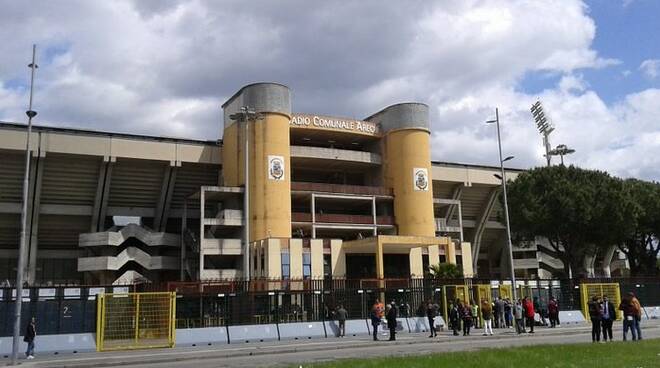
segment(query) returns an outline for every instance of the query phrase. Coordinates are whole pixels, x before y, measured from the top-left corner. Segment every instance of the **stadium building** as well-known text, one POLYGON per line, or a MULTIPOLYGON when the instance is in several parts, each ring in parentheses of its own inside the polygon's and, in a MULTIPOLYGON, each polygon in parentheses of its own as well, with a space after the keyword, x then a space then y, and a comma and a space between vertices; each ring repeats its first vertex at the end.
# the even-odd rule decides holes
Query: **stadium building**
MULTIPOLYGON (((260 83, 245 86, 222 105, 224 130, 222 140, 203 141, 46 127, 34 127, 30 141, 31 163, 28 209, 26 279, 30 284, 69 283, 102 284, 121 283, 144 279, 155 281, 243 278, 293 279, 312 278, 397 278, 422 277, 429 265, 447 262, 459 265, 465 276, 501 277, 508 269, 505 228, 500 220, 500 180, 494 176, 500 168, 431 161, 428 106, 417 102, 391 105, 362 120, 292 112, 290 89, 280 84, 260 83)), ((26 125, 0 122, 0 281, 14 283, 18 254, 26 132, 26 125)), ((514 250, 516 274, 528 277, 550 275, 562 263, 541 253, 541 244, 514 250)), ((507 178, 514 179, 520 170, 507 169, 507 178)))

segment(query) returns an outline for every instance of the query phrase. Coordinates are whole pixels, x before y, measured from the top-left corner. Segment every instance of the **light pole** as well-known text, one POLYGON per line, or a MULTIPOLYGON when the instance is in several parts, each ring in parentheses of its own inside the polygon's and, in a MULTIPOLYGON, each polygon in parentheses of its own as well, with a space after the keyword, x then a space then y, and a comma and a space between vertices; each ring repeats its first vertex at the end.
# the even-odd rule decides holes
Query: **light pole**
POLYGON ((554 131, 554 127, 551 121, 546 117, 545 112, 541 103, 540 100, 533 104, 530 110, 535 121, 539 132, 543 137, 543 142, 546 153, 545 155, 547 163, 547 167, 551 165, 551 157, 552 157, 549 138, 550 134, 554 131))
POLYGON ((21 231, 16 282, 16 296, 14 305, 15 315, 13 330, 13 340, 11 360, 11 365, 16 365, 18 358, 18 352, 20 341, 20 333, 22 301, 23 283, 24 269, 27 235, 27 209, 30 165, 30 141, 32 124, 32 120, 38 113, 32 110, 34 78, 35 70, 38 67, 35 61, 36 55, 36 45, 33 45, 32 61, 28 66, 31 70, 30 92, 29 99, 29 107, 26 113, 28 120, 25 159, 25 168, 23 184, 23 191, 21 219, 21 231))
POLYGON ((517 299, 516 283, 515 274, 512 246, 508 205, 505 170, 503 166, 504 162, 508 161, 514 158, 513 156, 509 156, 504 159, 502 157, 502 150, 500 130, 499 119, 499 113, 498 108, 495 109, 496 115, 496 119, 485 122, 489 124, 495 123, 497 128, 497 134, 499 153, 499 157, 501 173, 500 179, 502 184, 504 204, 508 250, 510 269, 510 277, 512 285, 512 296, 515 303, 517 299))
POLYGON ((263 117, 247 106, 240 107, 240 112, 235 113, 230 115, 229 118, 238 122, 244 122, 245 139, 244 146, 244 183, 245 181, 243 210, 244 214, 244 244, 243 267, 243 276, 246 281, 249 281, 250 277, 250 259, 249 236, 249 121, 254 121, 263 119, 263 117))

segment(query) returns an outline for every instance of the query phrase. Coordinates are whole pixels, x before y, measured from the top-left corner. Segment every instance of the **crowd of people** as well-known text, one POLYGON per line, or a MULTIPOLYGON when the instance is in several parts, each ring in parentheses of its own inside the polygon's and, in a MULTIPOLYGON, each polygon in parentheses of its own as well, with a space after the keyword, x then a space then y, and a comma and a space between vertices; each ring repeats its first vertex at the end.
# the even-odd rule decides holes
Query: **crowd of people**
MULTIPOLYGON (((607 297, 593 296, 591 300, 588 304, 589 311, 589 315, 592 325, 592 342, 601 342, 601 334, 603 342, 613 341, 612 326, 615 319, 616 321, 616 310, 614 305, 607 297)), ((641 327, 640 326, 642 315, 642 308, 639 301, 631 291, 624 296, 618 308, 623 314, 623 340, 627 341, 628 331, 630 331, 632 336, 633 341, 642 339, 641 327)))
MULTIPOLYGON (((526 297, 513 303, 509 298, 496 298, 492 302, 483 298, 479 304, 473 300, 469 303, 457 299, 448 306, 448 326, 454 336, 458 336, 462 332, 463 336, 469 336, 473 329, 483 329, 483 336, 489 336, 495 335, 493 329, 515 329, 518 334, 529 333, 534 333, 535 319, 537 312, 540 317, 539 324, 553 328, 560 326, 559 315, 559 305, 556 299, 551 297, 548 303, 544 303, 544 299, 526 297)), ((370 311, 370 317, 374 341, 378 340, 378 327, 385 323, 390 332, 389 340, 392 341, 396 339, 397 316, 409 317, 410 307, 405 301, 398 304, 393 300, 387 305, 376 299, 370 311)), ((428 300, 417 309, 417 316, 427 318, 430 332, 429 338, 437 337, 437 318, 440 314, 440 306, 432 300, 428 300)), ((335 313, 337 317, 339 328, 339 337, 343 337, 345 333, 345 324, 347 313, 343 306, 339 305, 335 313)))

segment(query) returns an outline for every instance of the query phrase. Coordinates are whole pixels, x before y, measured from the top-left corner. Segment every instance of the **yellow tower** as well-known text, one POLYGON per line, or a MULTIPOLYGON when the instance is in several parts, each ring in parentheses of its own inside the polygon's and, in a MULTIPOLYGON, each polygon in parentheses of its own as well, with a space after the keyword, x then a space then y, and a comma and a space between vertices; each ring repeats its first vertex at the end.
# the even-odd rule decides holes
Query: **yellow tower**
POLYGON ((418 103, 403 103, 390 106, 371 116, 367 120, 378 123, 384 133, 383 146, 384 157, 383 176, 385 185, 392 188, 394 193, 394 213, 399 235, 435 237, 435 227, 431 173, 429 114, 427 105, 418 103))
POLYGON ((273 83, 258 83, 243 87, 222 106, 224 111, 223 160, 223 170, 224 186, 245 186, 244 171, 245 123, 248 127, 249 166, 249 214, 250 242, 273 237, 278 238, 291 238, 290 152, 289 122, 291 117, 290 91, 288 87, 273 83), (255 113, 249 116, 247 120, 235 118, 244 106, 255 113))

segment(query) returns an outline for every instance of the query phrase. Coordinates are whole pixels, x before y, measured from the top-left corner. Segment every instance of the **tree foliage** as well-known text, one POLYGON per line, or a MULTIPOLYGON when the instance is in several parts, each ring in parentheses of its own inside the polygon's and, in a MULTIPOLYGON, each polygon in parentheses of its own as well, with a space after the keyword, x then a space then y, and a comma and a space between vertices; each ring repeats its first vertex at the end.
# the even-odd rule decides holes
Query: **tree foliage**
POLYGON ((620 249, 628 259, 632 276, 647 275, 659 275, 658 258, 660 251, 660 184, 652 182, 647 182, 634 179, 629 179, 624 182, 628 199, 633 205, 633 215, 628 219, 630 226, 627 232, 624 241, 618 244, 620 249))
POLYGON ((564 272, 568 274, 570 268, 574 276, 580 276, 585 274, 584 260, 586 256, 592 256, 612 245, 622 244, 626 237, 626 222, 633 215, 635 207, 626 192, 626 187, 623 181, 612 177, 606 172, 582 169, 572 166, 568 167, 556 166, 537 168, 520 174, 515 180, 510 182, 508 190, 511 226, 517 240, 532 240, 536 235, 547 238, 555 253, 564 262, 564 272))
POLYGON ((432 277, 436 279, 444 279, 463 278, 463 273, 461 268, 454 264, 446 263, 440 263, 442 264, 430 265, 429 268, 429 272, 432 277))

